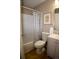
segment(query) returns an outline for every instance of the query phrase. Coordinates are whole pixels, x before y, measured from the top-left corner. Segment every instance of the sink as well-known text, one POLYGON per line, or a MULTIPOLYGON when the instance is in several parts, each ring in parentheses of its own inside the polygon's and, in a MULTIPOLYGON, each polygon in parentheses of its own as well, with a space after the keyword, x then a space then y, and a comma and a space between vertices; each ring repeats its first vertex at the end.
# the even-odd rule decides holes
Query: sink
POLYGON ((59 35, 54 33, 48 36, 49 38, 58 39, 59 41, 59 35))

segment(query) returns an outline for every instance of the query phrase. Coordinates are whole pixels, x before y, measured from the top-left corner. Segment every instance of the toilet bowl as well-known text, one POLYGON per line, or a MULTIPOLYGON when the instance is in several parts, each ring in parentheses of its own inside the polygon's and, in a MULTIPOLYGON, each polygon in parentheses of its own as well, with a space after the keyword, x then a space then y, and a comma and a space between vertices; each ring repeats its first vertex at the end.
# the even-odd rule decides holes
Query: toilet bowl
POLYGON ((49 34, 48 34, 44 32, 42 32, 42 40, 40 40, 36 41, 34 45, 36 49, 36 53, 39 54, 40 54, 45 51, 45 48, 44 47, 47 40, 47 38, 49 34))
POLYGON ((43 51, 43 47, 45 46, 45 42, 41 40, 35 42, 35 46, 37 54, 41 54, 43 51))
POLYGON ((45 44, 45 42, 41 40, 40 40, 36 42, 35 45, 36 48, 42 48, 45 44))

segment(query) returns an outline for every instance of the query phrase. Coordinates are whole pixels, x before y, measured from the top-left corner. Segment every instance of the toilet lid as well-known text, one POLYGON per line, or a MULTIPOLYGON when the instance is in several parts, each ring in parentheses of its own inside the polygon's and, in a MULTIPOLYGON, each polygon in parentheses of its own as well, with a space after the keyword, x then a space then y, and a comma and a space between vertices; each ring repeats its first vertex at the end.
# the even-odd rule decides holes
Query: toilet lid
POLYGON ((40 40, 41 41, 38 41, 34 44, 37 45, 41 45, 45 44, 45 42, 40 40))

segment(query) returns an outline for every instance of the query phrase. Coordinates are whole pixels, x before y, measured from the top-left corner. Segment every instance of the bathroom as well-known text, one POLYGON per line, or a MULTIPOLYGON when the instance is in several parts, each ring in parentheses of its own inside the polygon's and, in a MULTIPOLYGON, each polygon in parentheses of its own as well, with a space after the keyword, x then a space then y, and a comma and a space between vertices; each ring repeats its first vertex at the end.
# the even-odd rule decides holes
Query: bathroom
POLYGON ((22 0, 21 3, 21 34, 22 42, 21 42, 23 47, 22 50, 22 52, 24 55, 23 59, 59 59, 59 3, 58 5, 59 0, 22 0))

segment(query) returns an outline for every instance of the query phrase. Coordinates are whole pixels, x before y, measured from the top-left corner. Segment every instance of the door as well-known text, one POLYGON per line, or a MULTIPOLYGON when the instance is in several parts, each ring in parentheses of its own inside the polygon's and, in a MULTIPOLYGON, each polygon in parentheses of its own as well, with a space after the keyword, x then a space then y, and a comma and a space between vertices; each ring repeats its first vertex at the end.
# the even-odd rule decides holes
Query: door
POLYGON ((33 15, 31 15, 23 14, 23 36, 24 44, 30 42, 34 41, 34 24, 33 15))

